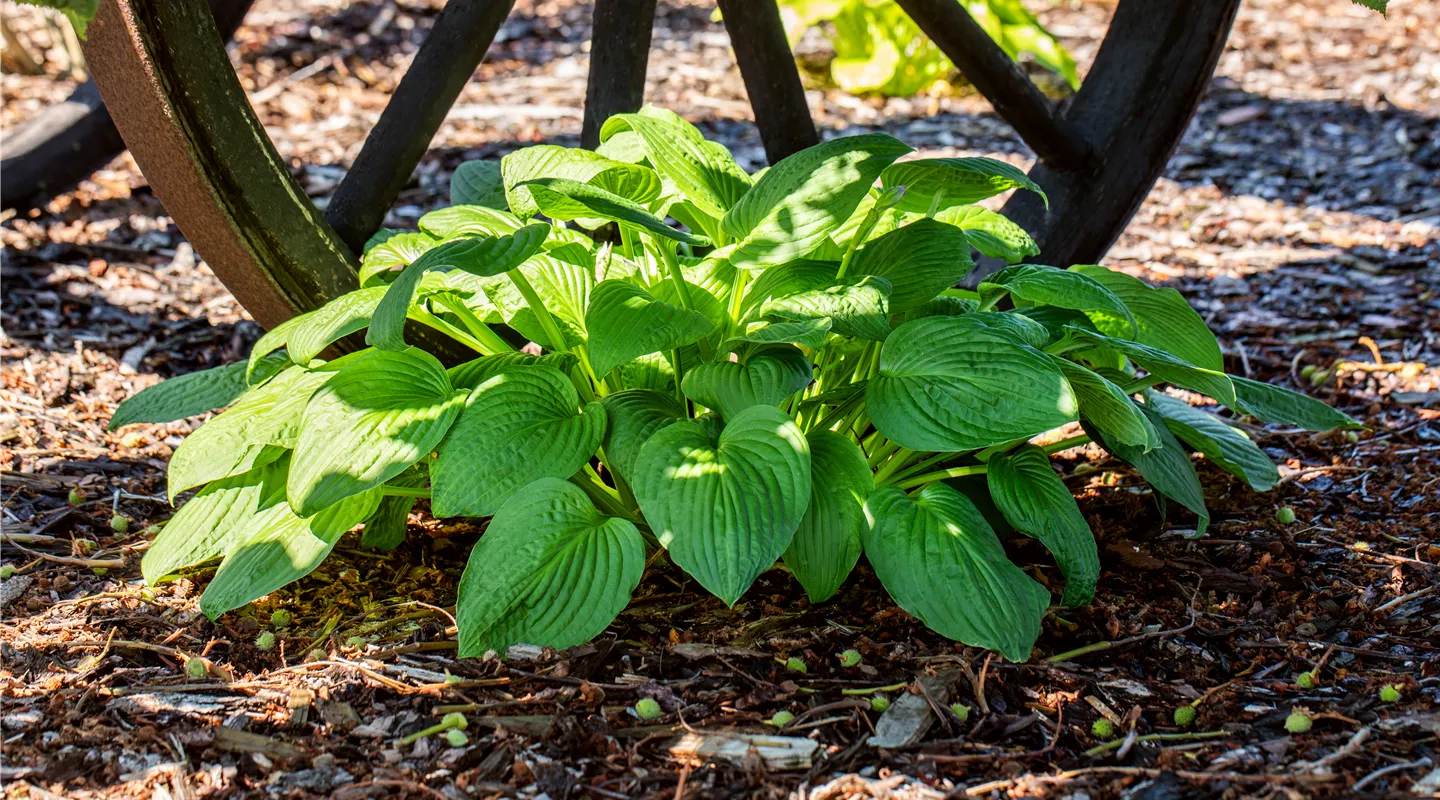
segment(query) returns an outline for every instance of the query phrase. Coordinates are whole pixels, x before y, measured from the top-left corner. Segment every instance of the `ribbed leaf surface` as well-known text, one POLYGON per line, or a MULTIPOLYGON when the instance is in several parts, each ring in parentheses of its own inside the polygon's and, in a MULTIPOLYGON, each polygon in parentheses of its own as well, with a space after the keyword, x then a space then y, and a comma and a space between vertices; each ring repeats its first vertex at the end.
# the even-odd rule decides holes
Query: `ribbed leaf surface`
POLYGON ((968 205, 1015 188, 1028 189, 1045 197, 1043 190, 1028 177, 1024 171, 1005 162, 983 157, 917 159, 891 165, 880 175, 882 187, 905 186, 907 191, 898 206, 899 210, 924 213, 929 210, 937 194, 943 194, 941 208, 957 205, 968 205))
POLYGON ((1199 367, 1169 352, 1139 343, 1097 334, 1074 326, 1066 326, 1067 332, 1081 342, 1117 350, 1153 375, 1166 382, 1202 393, 1228 405, 1235 402, 1235 390, 1231 379, 1222 372, 1199 367))
POLYGON ((527 182, 516 187, 527 190, 542 213, 554 220, 571 220, 602 219, 628 225, 654 235, 692 245, 708 245, 710 240, 671 227, 640 204, 598 186, 560 178, 545 178, 527 182))
POLYGON ((482 538, 473 548, 460 584, 457 611, 460 657, 476 657, 490 650, 502 653, 511 645, 523 643, 562 649, 583 643, 600 634, 626 606, 642 575, 645 562, 644 542, 632 522, 598 513, 582 490, 560 479, 543 479, 525 486, 496 513, 482 538))
POLYGON ((520 488, 543 477, 566 478, 578 471, 599 448, 605 429, 605 409, 596 401, 577 413, 580 405, 577 392, 569 379, 553 368, 537 366, 504 368, 473 390, 448 436, 441 443, 431 470, 433 512, 438 516, 487 516, 495 513, 520 488))
MULTIPOLYGON (((594 282, 593 269, 555 258, 544 253, 531 258, 519 267, 519 271, 529 282, 556 322, 568 348, 581 347, 587 339, 585 316, 594 282)), ((504 317, 505 322, 530 340, 552 350, 558 350, 541 327, 536 316, 510 280, 497 278, 486 283, 485 291, 504 317)))
POLYGON ((127 425, 142 423, 166 423, 198 415, 233 404, 251 385, 262 384, 288 364, 288 359, 281 357, 261 358, 252 373, 247 363, 237 363, 194 372, 168 379, 147 388, 121 402, 114 413, 107 429, 112 431, 127 425))
POLYGON ((687 372, 682 383, 682 392, 694 402, 717 412, 725 419, 730 419, 746 408, 758 405, 778 406, 788 397, 808 385, 811 380, 811 364, 808 358, 794 346, 773 345, 759 349, 742 362, 727 361, 702 363, 687 372))
POLYGON ((614 115, 602 126, 601 139, 607 141, 617 134, 629 130, 638 135, 645 155, 658 172, 675 184, 682 194, 704 213, 717 218, 721 217, 750 189, 751 181, 727 150, 705 139, 698 129, 668 110, 648 106, 639 113, 614 115))
POLYGON ((797 425, 777 407, 754 406, 734 416, 716 438, 700 423, 682 420, 661 429, 642 447, 635 466, 633 487, 647 521, 674 562, 729 605, 733 605, 761 572, 771 566, 788 546, 809 504, 811 473, 808 446, 797 425))
POLYGON ((1086 312, 1101 333, 1118 338, 1132 339, 1150 347, 1168 352, 1203 369, 1223 372, 1223 358, 1217 341, 1200 316, 1176 289, 1152 287, 1138 278, 1097 265, 1075 265, 1069 270, 1086 276, 1102 284, 1117 296, 1131 312, 1138 327, 1138 332, 1132 334, 1128 319, 1105 311, 1095 310, 1086 312))
POLYGON ((607 425, 602 443, 609 466, 628 482, 633 478, 635 464, 641 448, 656 431, 684 417, 686 412, 672 393, 665 393, 649 389, 630 389, 609 394, 600 401, 606 409, 607 425))
POLYGON ((889 306, 891 313, 899 313, 916 307, 936 297, 941 292, 958 284, 974 267, 969 242, 964 233, 957 228, 932 219, 921 219, 911 224, 872 239, 861 246, 853 256, 848 275, 872 275, 882 277, 890 283, 889 306))
POLYGON ((815 604, 833 596, 851 572, 861 552, 863 532, 868 524, 863 505, 873 489, 873 477, 863 452, 850 439, 830 431, 812 430, 806 434, 811 454, 811 486, 810 503, 790 544, 782 558, 815 604))
POLYGON ((604 376, 613 368, 640 356, 697 342, 714 329, 714 323, 702 313, 661 301, 639 286, 619 279, 600 282, 593 290, 585 318, 590 335, 590 359, 597 376, 604 376))
POLYGON ((1013 263, 1031 255, 1037 255, 1040 251, 1039 247, 1025 230, 1002 215, 979 206, 966 205, 950 208, 937 214, 935 219, 962 229, 971 245, 983 255, 1013 263))
POLYGON ((1098 551, 1094 537, 1072 494, 1051 466, 1049 457, 1038 447, 1026 445, 1011 454, 993 456, 988 462, 987 480, 991 498, 1006 520, 1017 530, 1040 540, 1053 555, 1065 576, 1066 583, 1061 603, 1068 606, 1087 605, 1093 597, 1100 569, 1098 551))
POLYGON ((1164 420, 1166 427, 1179 439, 1194 448, 1223 469, 1243 479, 1256 491, 1265 491, 1276 485, 1281 478, 1273 461, 1252 441, 1245 434, 1216 417, 1177 399, 1159 392, 1146 392, 1146 401, 1164 420))
POLYGON ((497 209, 507 208, 499 161, 495 159, 478 159, 462 163, 451 176, 450 187, 450 198, 453 205, 473 205, 497 209))
POLYGON ((1051 356, 1052 361, 1060 368, 1076 395, 1082 415, 1116 441, 1149 450, 1158 444, 1157 434, 1146 416, 1141 412, 1120 387, 1086 367, 1057 356, 1051 356))
POLYGON ((890 332, 888 317, 890 310, 888 297, 892 287, 887 279, 869 275, 860 276, 836 283, 833 276, 822 286, 766 300, 760 307, 760 315, 791 321, 814 320, 824 318, 830 319, 832 330, 841 335, 873 341, 884 341, 890 332))
POLYGON ((1347 429, 1364 428, 1362 424, 1349 416, 1315 399, 1275 385, 1238 377, 1230 376, 1237 395, 1237 410, 1254 416, 1265 422, 1290 424, 1314 431, 1326 431, 1338 428, 1347 429))
POLYGON ((1032 264, 1018 264, 1006 268, 985 279, 978 287, 983 302, 991 302, 1008 293, 1033 303, 1080 311, 1093 311, 1109 317, 1117 317, 1124 320, 1131 336, 1138 329, 1131 313, 1119 297, 1099 282, 1080 272, 1062 270, 1047 266, 1032 264))
POLYGON ((142 576, 151 585, 175 571, 197 565, 225 554, 232 548, 237 536, 260 510, 284 501, 284 484, 289 461, 288 457, 281 458, 241 474, 211 482, 181 507, 165 525, 146 552, 141 562, 142 576))

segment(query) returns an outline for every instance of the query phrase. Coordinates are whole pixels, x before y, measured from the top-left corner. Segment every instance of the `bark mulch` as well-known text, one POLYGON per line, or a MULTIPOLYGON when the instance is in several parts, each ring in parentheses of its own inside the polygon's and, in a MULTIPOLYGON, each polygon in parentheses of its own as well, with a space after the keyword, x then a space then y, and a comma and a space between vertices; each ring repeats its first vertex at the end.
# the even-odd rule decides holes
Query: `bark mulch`
MULTIPOLYGON (((1198 461, 1214 521, 1206 538, 1186 539, 1196 519, 1173 505, 1165 515, 1134 473, 1090 446, 1065 453, 1060 464, 1100 542, 1104 572, 1094 604, 1050 614, 1033 657, 1021 665, 939 638, 896 607, 864 564, 831 602, 812 606, 785 572, 772 570, 731 610, 672 568, 651 573, 606 636, 563 653, 517 648, 505 660, 453 658, 455 584, 478 529, 416 514, 406 543, 391 553, 364 552, 352 536, 311 577, 211 623, 195 603, 214 567, 150 588, 137 569, 153 529, 173 513, 163 498, 166 458, 198 421, 103 430, 117 401, 163 378, 243 358, 260 332, 191 250, 126 156, 44 209, 5 217, 0 232, 4 292, 0 419, 5 564, 17 570, 0 584, 1 781, 8 797, 579 798, 1301 797, 1435 795, 1440 788, 1440 181, 1440 3, 1394 1, 1388 20, 1340 0, 1247 2, 1197 122, 1106 263, 1183 291, 1220 336, 1230 371, 1309 392, 1365 421, 1366 431, 1317 435, 1270 425, 1248 429, 1281 466, 1282 485, 1263 495, 1198 461), (438 735, 402 741, 452 710, 466 714, 468 743, 455 748, 438 735), (641 722, 631 710, 642 697, 657 700, 665 716, 641 722), (1313 720, 1309 732, 1289 733, 1284 722, 1297 709, 1313 720), (765 723, 779 710, 796 716, 783 731, 765 723), (1198 712, 1184 728, 1171 715, 1183 704, 1198 712), (1116 727, 1112 741, 1091 733, 1100 718, 1116 727), (851 647, 863 656, 852 668, 838 660, 851 647)), ((259 1, 231 56, 271 135, 309 192, 323 204, 439 9, 439 3, 286 3, 259 1)), ((567 0, 522 1, 388 221, 402 226, 441 203, 454 164, 538 141, 577 143, 590 10, 567 0)), ((682 3, 661 5, 649 97, 697 120, 753 167, 763 158, 723 30, 705 7, 682 3)), ((964 86, 915 100, 856 99, 817 84, 811 102, 824 128, 885 128, 931 154, 996 154, 1025 166, 1032 155, 964 86)), ((1090 1, 1045 7, 1042 16, 1085 63, 1093 56, 1111 7, 1090 1)), ((7 75, 7 126, 63 93, 64 82, 7 75)), ((1035 541, 1011 541, 1012 556, 1052 586, 1060 575, 1035 541)))

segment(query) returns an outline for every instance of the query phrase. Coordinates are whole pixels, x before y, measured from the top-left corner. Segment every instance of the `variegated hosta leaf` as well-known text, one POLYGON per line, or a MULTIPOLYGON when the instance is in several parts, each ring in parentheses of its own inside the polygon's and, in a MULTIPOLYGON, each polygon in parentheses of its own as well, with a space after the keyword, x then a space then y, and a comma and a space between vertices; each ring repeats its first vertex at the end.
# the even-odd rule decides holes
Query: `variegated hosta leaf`
POLYGON ((1039 634, 1041 621, 1049 603, 1049 593, 1010 561, 994 531, 970 499, 941 482, 928 484, 912 498, 894 487, 877 488, 864 505, 869 525, 863 536, 864 553, 894 602, 936 632, 966 644, 993 649, 1016 663, 1027 659, 1039 634))
POLYGON ((867 384, 867 407, 877 429, 899 445, 918 451, 964 451, 1025 438, 1075 420, 1077 412, 1076 398, 1059 368, 1044 354, 975 319, 980 314, 957 317, 931 317, 909 322, 893 331, 882 349, 879 374, 867 384))
POLYGON ((805 589, 812 603, 827 601, 841 586, 858 560, 862 545, 862 535, 868 524, 864 511, 865 501, 873 490, 873 477, 863 452, 849 438, 829 431, 811 430, 806 434, 811 456, 811 486, 810 503, 790 545, 783 554, 784 562, 805 589))
POLYGON ((1028 189, 1045 197, 1044 191, 1028 177, 1024 171, 1005 162, 982 157, 916 159, 891 165, 880 176, 882 187, 905 186, 907 191, 898 206, 902 211, 927 213, 937 195, 941 197, 940 208, 972 204, 1012 189, 1028 189))
POLYGON ((714 329, 714 322, 701 313, 662 301, 637 285, 621 280, 606 280, 597 285, 592 293, 589 306, 586 311, 586 322, 590 335, 590 359, 597 376, 604 376, 616 367, 642 355, 667 350, 698 341, 714 329))
POLYGON ((605 430, 605 409, 596 401, 578 411, 580 402, 572 382, 557 370, 544 366, 504 368, 477 387, 470 395, 452 429, 441 444, 431 470, 433 512, 438 516, 487 516, 494 513, 520 488, 543 477, 569 478, 596 453, 605 430))
POLYGON ((722 229, 739 244, 732 257, 733 261, 762 267, 782 264, 807 255, 850 217, 883 169, 912 149, 885 133, 871 133, 831 140, 786 157, 765 172, 722 219, 722 229))
POLYGON ((147 388, 121 402, 112 416, 107 430, 112 431, 131 424, 172 422, 205 413, 232 404, 248 389, 266 382, 290 362, 284 357, 261 358, 252 371, 248 363, 237 363, 198 371, 168 379, 147 388))
POLYGON ((1164 420, 1166 427, 1179 439, 1199 451, 1208 459, 1227 471, 1243 479, 1256 491, 1266 491, 1279 482, 1280 476, 1274 462, 1252 441, 1239 430, 1228 425, 1218 418, 1182 401, 1159 392, 1146 392, 1146 401, 1164 420))
POLYGON ((529 483, 499 509, 471 554, 460 583, 457 610, 460 657, 476 657, 492 650, 503 654, 509 646, 522 643, 561 649, 584 643, 603 632, 625 607, 642 576, 645 560, 644 542, 635 526, 626 520, 598 513, 584 492, 563 480, 548 478, 529 483))
POLYGON ((872 275, 882 277, 890 283, 889 308, 891 313, 903 312, 929 301, 945 290, 958 284, 974 267, 968 240, 958 228, 934 220, 924 219, 869 240, 855 252, 848 275, 872 275))
POLYGON ((686 411, 672 393, 665 393, 649 389, 630 389, 610 394, 600 400, 606 409, 607 425, 602 444, 608 465, 629 483, 633 477, 635 463, 641 448, 657 430, 686 417, 686 411))
POLYGON ((348 497, 310 517, 298 517, 285 502, 278 502, 256 513, 237 534, 219 569, 200 598, 200 610, 212 620, 225 612, 245 605, 307 575, 321 563, 344 534, 374 513, 381 499, 381 490, 377 487, 348 497))
POLYGON ((287 483, 288 502, 298 515, 308 517, 347 498, 390 480, 433 451, 455 420, 466 395, 453 390, 439 360, 414 348, 397 352, 371 349, 349 356, 333 377, 312 397, 306 408, 287 483))
POLYGON ((1072 494, 1051 466, 1049 456, 1037 446, 1025 445, 1013 453, 995 455, 987 463, 987 480, 991 498, 1005 518, 1016 530, 1039 539, 1054 556, 1067 581, 1061 603, 1068 606, 1083 606, 1092 600, 1100 568, 1098 550, 1094 537, 1072 494))
POLYGON ((779 406, 785 399, 809 385, 811 378, 811 365, 809 359, 795 347, 786 345, 773 345, 758 349, 741 362, 726 361, 702 363, 687 372, 682 383, 682 391, 695 403, 714 410, 727 420, 749 407, 757 405, 779 406))
POLYGON ((1200 368, 1218 372, 1223 371, 1223 358, 1217 341, 1200 316, 1176 289, 1152 287, 1138 278, 1097 265, 1076 265, 1068 269, 1099 282, 1119 298, 1133 316, 1138 330, 1132 332, 1127 318, 1105 310, 1088 310, 1087 315, 1102 334, 1123 339, 1133 339, 1141 344, 1170 353, 1200 368))
POLYGON ((673 561, 728 605, 733 605, 761 572, 771 566, 788 546, 809 504, 811 472, 808 444, 795 422, 776 407, 753 406, 735 415, 716 436, 711 426, 689 420, 676 422, 659 430, 642 446, 635 468, 633 487, 644 516, 673 561))
POLYGON ((181 507, 165 525, 146 552, 141 563, 142 576, 152 586, 164 577, 184 568, 195 566, 226 554, 250 520, 263 509, 284 501, 285 481, 290 457, 286 454, 275 460, 241 474, 212 481, 181 507))

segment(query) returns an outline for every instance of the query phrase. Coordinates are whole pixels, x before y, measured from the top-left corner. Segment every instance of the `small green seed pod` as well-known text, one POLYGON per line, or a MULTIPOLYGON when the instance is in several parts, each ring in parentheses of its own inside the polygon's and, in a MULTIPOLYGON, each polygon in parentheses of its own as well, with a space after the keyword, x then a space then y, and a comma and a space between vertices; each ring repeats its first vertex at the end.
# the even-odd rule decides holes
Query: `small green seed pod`
POLYGON ((77 489, 72 489, 68 491, 67 499, 68 503, 73 506, 80 505, 86 501, 86 495, 81 491, 77 489))
POLYGON ((852 668, 859 665, 862 659, 860 654, 857 650, 851 649, 847 649, 840 655, 840 665, 844 668, 852 668))
POLYGON ((276 643, 276 637, 274 633, 269 631, 263 631, 258 635, 254 641, 255 646, 259 649, 264 650, 269 650, 275 647, 276 643))
POLYGON ((1401 693, 1400 689, 1397 685, 1387 684, 1380 691, 1379 695, 1382 702, 1387 703, 1397 703, 1401 698, 1401 693))
POLYGON ((889 700, 883 695, 873 695, 870 701, 872 710, 883 713, 889 709, 891 704, 889 700))
POLYGON ((289 627, 293 619, 291 613, 283 609, 277 609, 272 613, 270 621, 272 626, 278 629, 283 629, 289 627))
POLYGON ((663 711, 657 701, 652 698, 642 698, 635 705, 633 709, 637 717, 643 721, 652 721, 658 719, 663 715, 663 711))
POLYGON ((969 721, 968 720, 970 713, 970 707, 962 703, 957 702, 950 705, 951 710, 961 722, 969 721))
POLYGON ((452 712, 446 714, 442 719, 442 724, 449 729, 458 730, 465 730, 468 726, 468 720, 462 713, 456 712, 452 712))
POLYGON ((1302 734, 1311 730, 1313 726, 1313 721, 1308 715, 1300 711, 1296 710, 1287 716, 1284 726, 1287 731, 1294 734, 1302 734))
POLYGON ((1112 739, 1115 735, 1116 731, 1113 723, 1107 719, 1103 718, 1098 718, 1092 724, 1091 731, 1094 736, 1101 739, 1112 739))
POLYGON ((1277 511, 1275 515, 1276 521, 1283 525, 1288 525, 1293 524, 1296 520, 1296 515, 1294 510, 1290 507, 1286 506, 1282 506, 1277 511))
POLYGON ((1197 714, 1196 709, 1192 706, 1187 704, 1177 707, 1173 713, 1173 720, 1176 725, 1182 727, 1188 726, 1195 721, 1197 714))
POLYGON ((775 713, 769 721, 769 723, 777 728, 782 728, 791 723, 795 718, 794 714, 786 710, 782 710, 775 713))
POLYGON ((17 572, 17 568, 9 564, 0 565, 0 580, 7 580, 17 572))
POLYGON ((456 729, 452 729, 445 732, 444 737, 446 741, 451 747, 456 748, 464 747, 470 743, 467 734, 460 730, 456 729))
POLYGON ((208 675, 208 667, 203 658, 189 658, 185 663, 185 671, 188 677, 192 679, 202 679, 208 675))
POLYGON ((1306 690, 1314 689, 1317 684, 1316 673, 1312 669, 1311 671, 1303 672, 1298 675, 1296 679, 1296 685, 1300 688, 1306 690))
POLYGON ((808 673, 808 669, 804 661, 797 657, 789 657, 785 663, 786 671, 804 674, 808 673))
POLYGON ((130 528, 130 520, 122 514, 116 514, 111 517, 110 524, 113 531, 117 534, 123 535, 129 532, 130 528))

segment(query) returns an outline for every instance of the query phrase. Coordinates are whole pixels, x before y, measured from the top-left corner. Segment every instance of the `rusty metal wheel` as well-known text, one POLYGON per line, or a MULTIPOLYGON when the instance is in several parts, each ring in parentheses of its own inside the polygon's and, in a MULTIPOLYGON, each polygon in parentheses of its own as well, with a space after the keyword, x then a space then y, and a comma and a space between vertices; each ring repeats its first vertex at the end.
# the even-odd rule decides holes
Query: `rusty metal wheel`
MULTIPOLYGON (((84 51, 96 81, 126 143, 170 215, 243 306, 266 328, 357 287, 355 253, 381 222, 510 11, 514 0, 449 0, 323 214, 302 193, 255 116, 225 54, 223 40, 206 4, 181 0, 104 0, 84 51)), ((955 0, 897 0, 1039 156, 1030 176, 1050 194, 1048 210, 1030 193, 1018 193, 1003 212, 1032 232, 1043 250, 1036 261, 1063 265, 1096 261, 1113 242, 1149 190, 1187 127, 1222 50, 1240 0, 1121 0, 1085 83, 1076 95, 1058 106, 1043 95, 955 0)), ((819 141, 774 0, 718 0, 770 162, 819 141)), ((656 0, 596 0, 582 142, 593 147, 605 117, 641 106, 656 0)))

